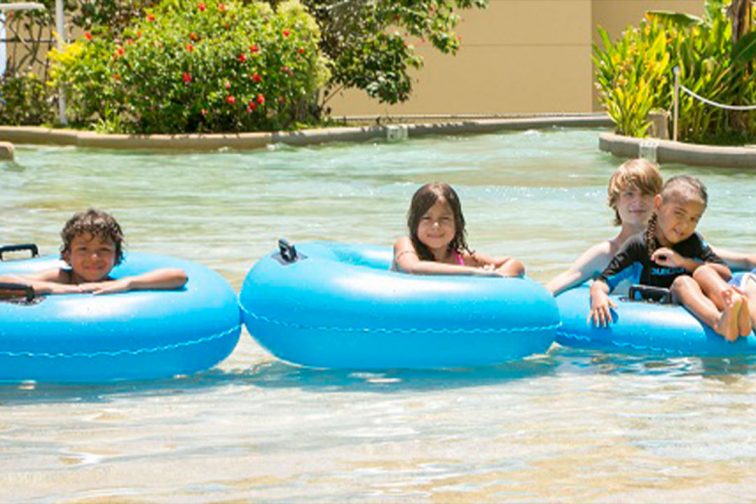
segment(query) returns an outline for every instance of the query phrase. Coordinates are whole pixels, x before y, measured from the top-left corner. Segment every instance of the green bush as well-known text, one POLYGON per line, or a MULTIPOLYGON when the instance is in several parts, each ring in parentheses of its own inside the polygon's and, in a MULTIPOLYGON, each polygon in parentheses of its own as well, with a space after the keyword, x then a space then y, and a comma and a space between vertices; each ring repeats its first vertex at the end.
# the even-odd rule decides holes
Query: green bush
MULTIPOLYGON (((673 67, 680 68, 680 83, 703 97, 724 104, 756 104, 756 81, 746 65, 734 64, 731 26, 720 0, 708 2, 706 19, 700 19, 682 14, 650 12, 640 26, 626 30, 618 41, 612 43, 604 29, 599 29, 603 47, 594 46, 594 60, 600 99, 615 122, 618 133, 638 137, 645 137, 649 124, 647 118, 648 112, 654 109, 672 110, 674 90, 673 67)), ((681 91, 679 106, 679 140, 693 142, 722 141, 729 138, 737 143, 756 137, 756 113, 749 112, 737 114, 702 103, 681 91)))
POLYGON ((0 124, 27 125, 37 125, 54 121, 53 108, 45 85, 35 73, 30 72, 26 74, 5 76, 0 83, 0 124))
POLYGON ((86 32, 81 39, 71 44, 62 52, 53 51, 52 85, 65 84, 68 95, 70 120, 81 125, 94 125, 104 131, 148 133, 228 132, 281 129, 309 119, 308 108, 317 90, 328 78, 325 62, 318 51, 319 31, 315 21, 296 0, 280 3, 274 13, 268 4, 210 0, 165 0, 125 28, 118 39, 105 32, 86 32))

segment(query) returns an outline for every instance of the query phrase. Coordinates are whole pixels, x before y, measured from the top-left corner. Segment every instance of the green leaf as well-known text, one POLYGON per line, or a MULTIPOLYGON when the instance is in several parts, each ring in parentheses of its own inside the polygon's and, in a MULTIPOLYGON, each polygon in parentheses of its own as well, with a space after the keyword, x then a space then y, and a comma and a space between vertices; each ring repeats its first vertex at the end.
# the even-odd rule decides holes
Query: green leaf
POLYGON ((743 36, 734 46, 732 52, 732 60, 735 65, 743 65, 756 59, 756 31, 752 31, 743 36))
POLYGON ((655 20, 678 27, 687 28, 693 26, 699 26, 704 24, 704 21, 700 18, 696 16, 684 13, 681 13, 664 10, 651 10, 646 12, 645 17, 650 21, 655 20))

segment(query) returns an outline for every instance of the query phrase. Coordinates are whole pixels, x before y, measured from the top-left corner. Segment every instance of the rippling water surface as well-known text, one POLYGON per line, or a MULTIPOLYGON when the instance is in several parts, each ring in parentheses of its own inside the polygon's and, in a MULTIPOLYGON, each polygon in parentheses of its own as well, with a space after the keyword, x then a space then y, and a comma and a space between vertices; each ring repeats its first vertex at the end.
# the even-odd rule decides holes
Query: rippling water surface
MULTIPOLYGON (((379 502, 752 502, 756 493, 755 358, 723 359, 632 357, 554 347, 547 355, 487 369, 367 373, 305 370, 276 362, 244 333, 235 353, 217 368, 188 378, 104 386, 0 385, 0 498, 5 501, 152 501, 379 502)), ((74 212, 93 205, 111 211, 123 225, 130 249, 181 256, 214 267, 238 289, 248 268, 283 236, 295 241, 324 239, 389 245, 402 232, 410 196, 422 182, 447 180, 459 191, 468 223, 469 241, 476 250, 523 258, 532 277, 544 281, 568 265, 580 251, 615 232, 605 201, 607 178, 620 161, 597 151, 597 130, 555 130, 461 137, 442 137, 404 142, 294 148, 281 146, 266 151, 195 154, 119 153, 69 148, 17 148, 17 163, 0 163, 0 243, 38 242, 43 252, 55 252, 62 223, 74 212)), ((664 166, 665 177, 686 171, 702 178, 708 186, 711 204, 699 228, 713 244, 755 252, 756 172, 664 166)))

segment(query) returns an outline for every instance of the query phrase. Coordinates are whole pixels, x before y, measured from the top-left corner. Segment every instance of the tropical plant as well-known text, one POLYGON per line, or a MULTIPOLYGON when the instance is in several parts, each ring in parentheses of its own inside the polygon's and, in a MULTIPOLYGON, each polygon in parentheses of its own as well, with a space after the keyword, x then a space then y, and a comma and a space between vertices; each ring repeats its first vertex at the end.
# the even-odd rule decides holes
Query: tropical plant
POLYGON ((297 0, 280 3, 274 12, 268 4, 212 0, 165 0, 122 30, 120 38, 89 32, 61 52, 53 51, 50 58, 54 61, 51 86, 64 85, 68 88, 70 118, 79 125, 97 124, 102 130, 147 133, 216 132, 266 130, 292 127, 295 122, 311 120, 308 107, 315 92, 327 81, 328 72, 318 50, 319 32, 317 25, 297 0))
MULTIPOLYGON (((732 41, 733 25, 727 16, 723 0, 709 0, 706 4, 706 12, 703 18, 685 14, 662 11, 650 11, 638 27, 627 30, 617 42, 611 42, 605 30, 599 29, 603 47, 594 46, 594 60, 601 100, 616 124, 618 133, 634 136, 645 136, 649 125, 646 114, 653 109, 671 110, 674 93, 672 69, 678 67, 681 84, 697 94, 719 103, 736 104, 748 101, 755 104, 756 83, 751 76, 749 67, 754 55, 752 46, 753 32, 743 35, 736 44, 732 41)), ((702 103, 687 94, 681 94, 679 106, 679 125, 680 139, 686 141, 700 141, 727 136, 741 138, 756 137, 754 113, 734 114, 702 103)))

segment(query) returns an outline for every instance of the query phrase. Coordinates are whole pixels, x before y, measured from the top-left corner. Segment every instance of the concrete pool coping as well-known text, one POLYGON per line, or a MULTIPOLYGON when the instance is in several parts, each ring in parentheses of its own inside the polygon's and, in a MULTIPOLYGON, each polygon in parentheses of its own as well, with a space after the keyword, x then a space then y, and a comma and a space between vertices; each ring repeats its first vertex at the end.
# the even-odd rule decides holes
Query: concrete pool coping
POLYGON ((599 149, 619 157, 631 158, 655 156, 655 161, 659 163, 678 163, 695 166, 707 166, 731 168, 745 168, 756 169, 756 146, 750 147, 718 146, 689 144, 667 140, 629 137, 610 133, 601 133, 599 137, 599 149))
MULTIPOLYGON (((78 147, 133 150, 143 149, 168 150, 212 151, 224 148, 243 150, 258 149, 280 143, 299 146, 320 144, 330 142, 356 142, 377 139, 398 140, 433 135, 491 133, 500 131, 538 129, 553 127, 612 127, 613 123, 606 114, 564 114, 501 118, 468 118, 457 116, 414 116, 413 119, 427 119, 423 122, 406 124, 386 118, 392 124, 380 124, 310 129, 288 132, 269 132, 225 134, 128 135, 124 134, 107 134, 85 131, 39 127, 28 127, 0 126, 0 140, 17 144, 76 146, 78 147)), ((360 121, 380 123, 382 118, 359 118, 360 121)))

